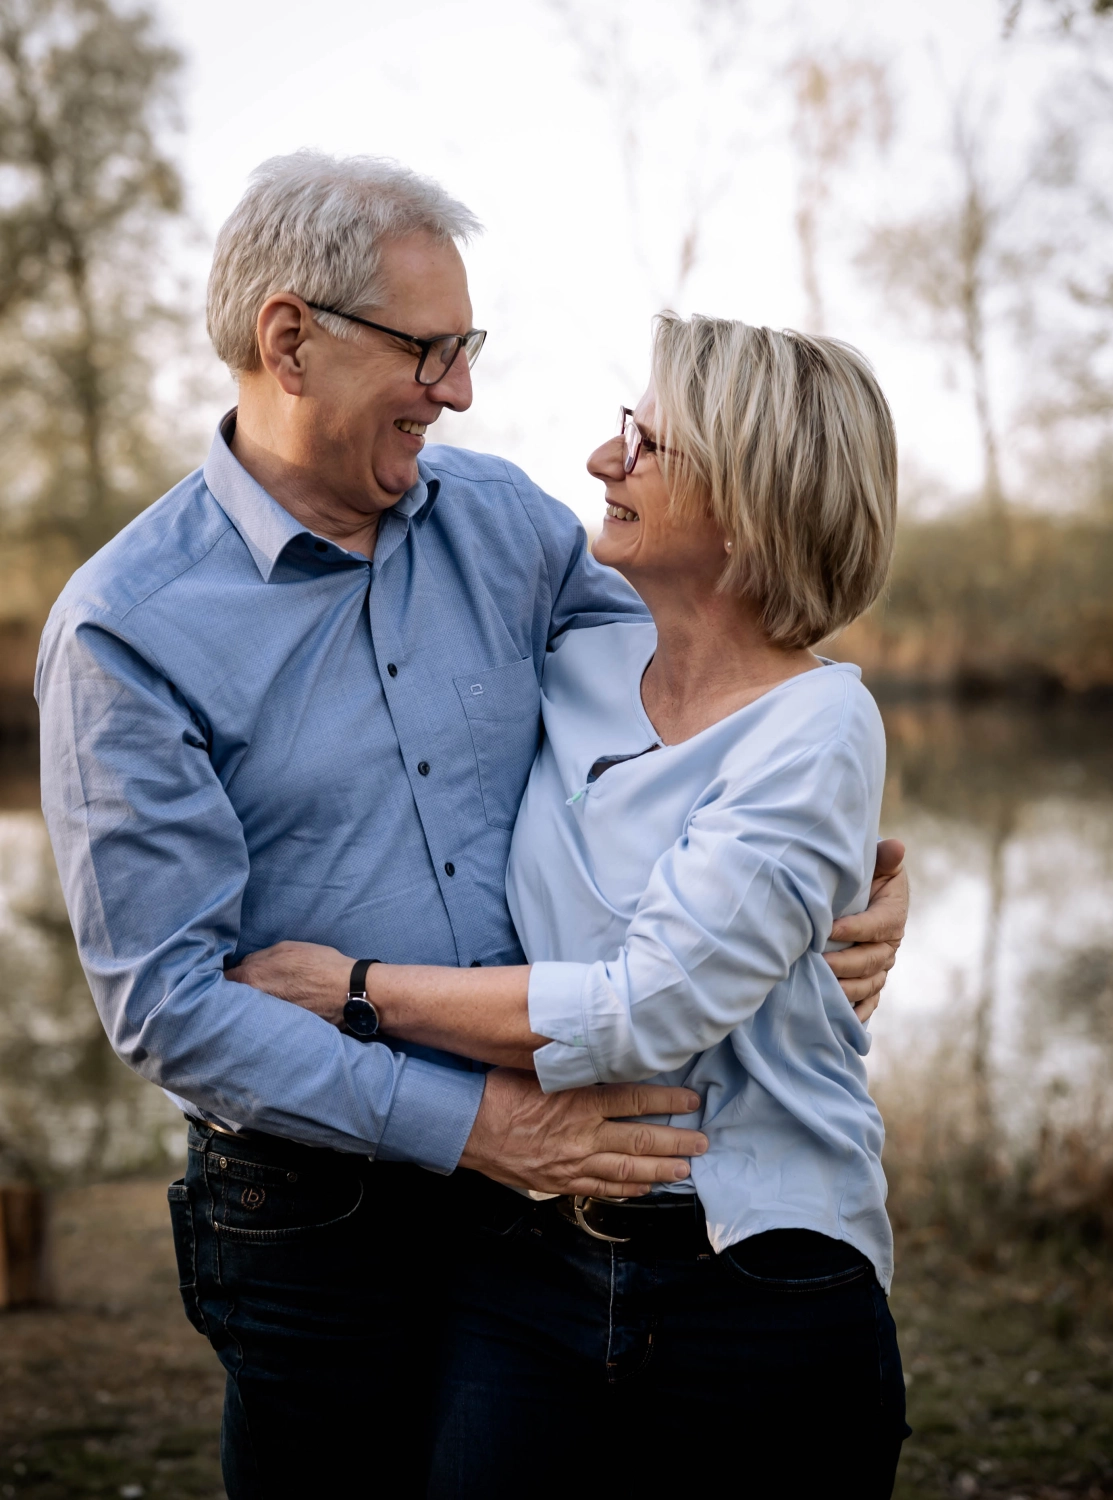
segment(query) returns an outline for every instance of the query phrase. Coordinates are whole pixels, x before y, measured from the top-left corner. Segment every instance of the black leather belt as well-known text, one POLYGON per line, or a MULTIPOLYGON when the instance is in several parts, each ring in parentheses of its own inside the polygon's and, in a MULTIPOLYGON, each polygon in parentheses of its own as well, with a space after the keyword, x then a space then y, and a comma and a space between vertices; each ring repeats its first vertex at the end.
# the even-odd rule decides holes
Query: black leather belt
POLYGON ((688 1258, 713 1253, 707 1234, 703 1209, 696 1194, 662 1194, 624 1201, 567 1196, 552 1200, 551 1206, 564 1219, 594 1239, 625 1245, 626 1249, 688 1258))

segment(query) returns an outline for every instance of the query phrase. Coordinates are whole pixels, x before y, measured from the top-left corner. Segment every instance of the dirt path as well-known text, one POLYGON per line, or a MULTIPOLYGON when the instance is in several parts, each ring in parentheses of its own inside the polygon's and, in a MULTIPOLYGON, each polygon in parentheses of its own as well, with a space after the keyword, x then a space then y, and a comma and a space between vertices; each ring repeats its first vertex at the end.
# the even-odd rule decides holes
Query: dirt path
POLYGON ((4 1314, 0 1323, 0 1495, 50 1500, 80 1496, 222 1497, 217 1442, 224 1381, 215 1356, 186 1320, 180 1305, 163 1181, 99 1185, 58 1194, 53 1219, 57 1307, 4 1314))

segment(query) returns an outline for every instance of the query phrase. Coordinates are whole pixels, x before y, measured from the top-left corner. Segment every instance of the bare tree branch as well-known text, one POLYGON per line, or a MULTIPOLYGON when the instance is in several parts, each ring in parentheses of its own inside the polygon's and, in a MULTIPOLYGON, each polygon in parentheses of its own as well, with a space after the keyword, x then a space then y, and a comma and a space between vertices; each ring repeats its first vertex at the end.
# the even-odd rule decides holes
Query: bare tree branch
POLYGON ((908 322, 919 323, 934 342, 961 352, 968 367, 983 460, 983 498, 989 513, 1001 516, 1005 500, 1000 467, 1000 445, 991 398, 987 337, 991 298, 1019 269, 1023 256, 1006 238, 1006 225, 1024 185, 1019 183, 1009 194, 989 186, 981 131, 973 124, 968 101, 955 105, 949 151, 954 183, 951 197, 937 209, 874 230, 858 260, 861 267, 877 280, 895 311, 908 322))
POLYGON ((893 130, 893 106, 886 66, 875 57, 830 55, 826 59, 807 51, 796 56, 788 68, 793 91, 792 139, 799 164, 795 221, 805 299, 805 329, 821 334, 827 325, 819 267, 821 228, 836 173, 848 164, 863 139, 882 151, 888 144, 893 130))

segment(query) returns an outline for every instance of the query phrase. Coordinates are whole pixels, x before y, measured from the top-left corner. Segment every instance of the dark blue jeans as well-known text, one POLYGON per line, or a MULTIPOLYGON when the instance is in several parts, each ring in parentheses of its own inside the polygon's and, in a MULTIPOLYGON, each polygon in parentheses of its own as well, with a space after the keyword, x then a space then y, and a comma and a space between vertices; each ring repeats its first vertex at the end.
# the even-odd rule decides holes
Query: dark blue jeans
POLYGON ((756 1237, 719 1257, 707 1252, 668 1260, 592 1239, 549 1206, 530 1210, 488 1192, 488 1206, 459 1266, 437 1420, 430 1495, 438 1500, 520 1500, 520 1496, 597 1495, 613 1500, 650 1495, 724 1494, 744 1500, 883 1500, 891 1494, 905 1423, 904 1385, 893 1320, 869 1264, 850 1246, 807 1231, 779 1231, 756 1237))
POLYGON ((428 1463, 429 1426, 439 1344, 447 1313, 443 1297, 445 1236, 453 1216, 444 1203, 450 1182, 417 1168, 308 1148, 269 1137, 233 1138, 196 1126, 190 1130, 187 1175, 169 1189, 182 1295, 190 1322, 207 1336, 227 1372, 221 1451, 225 1485, 232 1500, 423 1496, 428 1463))

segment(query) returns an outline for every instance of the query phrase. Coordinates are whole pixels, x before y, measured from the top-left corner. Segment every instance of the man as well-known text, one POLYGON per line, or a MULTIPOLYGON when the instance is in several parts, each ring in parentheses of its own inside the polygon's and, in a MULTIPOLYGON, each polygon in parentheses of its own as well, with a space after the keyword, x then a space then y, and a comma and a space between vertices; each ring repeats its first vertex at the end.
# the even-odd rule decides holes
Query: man
MULTIPOLYGON (((522 962, 502 891, 510 832, 536 747, 540 672, 548 645, 563 631, 642 615, 637 596, 589 557, 579 523, 504 461, 447 448, 418 460, 429 423, 472 402, 469 362, 480 348, 457 244, 478 227, 470 213, 436 186, 391 163, 299 155, 265 163, 219 236, 209 292, 209 334, 240 382, 239 408, 223 421, 205 465, 142 515, 72 578, 47 623, 40 661, 44 806, 86 972, 108 1033, 123 1060, 176 1096, 192 1122, 188 1172, 170 1191, 184 1302, 228 1370, 221 1452, 231 1496, 363 1493, 388 1471, 390 1493, 419 1492, 440 1297, 475 1173, 534 1192, 610 1195, 644 1192, 705 1144, 699 1134, 619 1118, 688 1111, 688 1091, 616 1086, 543 1097, 533 1077, 343 1035, 310 1014, 223 977, 238 957, 283 938, 303 938, 384 960, 466 965, 522 962)), ((902 882, 842 937, 879 940, 844 959, 850 996, 871 1006, 904 924, 902 882)))

